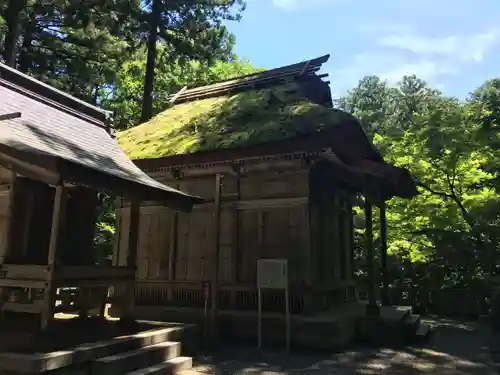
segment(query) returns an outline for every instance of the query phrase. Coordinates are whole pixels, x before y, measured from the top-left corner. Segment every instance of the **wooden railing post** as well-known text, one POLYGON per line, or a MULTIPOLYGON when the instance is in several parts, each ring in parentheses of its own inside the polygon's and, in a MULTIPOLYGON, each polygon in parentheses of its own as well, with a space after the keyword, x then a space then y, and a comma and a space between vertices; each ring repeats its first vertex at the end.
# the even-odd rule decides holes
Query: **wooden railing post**
POLYGON ((134 276, 132 280, 128 281, 125 290, 125 310, 123 316, 127 321, 134 320, 135 296, 136 273, 137 263, 137 251, 139 234, 140 214, 140 203, 137 199, 132 199, 130 207, 130 221, 128 242, 127 263, 127 267, 134 271, 134 276))
MULTIPOLYGON (((17 176, 15 172, 10 172, 11 179, 9 187, 8 219, 8 223, 6 229, 6 237, 5 242, 1 245, 0 250, 0 266, 5 263, 8 257, 14 246, 13 235, 15 228, 16 223, 14 222, 15 218, 15 190, 16 180, 17 176)), ((9 297, 8 288, 0 288, 0 312, 3 305, 9 297)))
POLYGON ((56 187, 56 189, 53 210, 48 257, 46 286, 45 286, 43 306, 41 316, 41 328, 44 329, 48 326, 53 319, 57 286, 54 282, 54 278, 57 270, 57 251, 60 246, 60 239, 63 232, 63 226, 65 219, 66 210, 67 192, 64 186, 61 184, 56 187))

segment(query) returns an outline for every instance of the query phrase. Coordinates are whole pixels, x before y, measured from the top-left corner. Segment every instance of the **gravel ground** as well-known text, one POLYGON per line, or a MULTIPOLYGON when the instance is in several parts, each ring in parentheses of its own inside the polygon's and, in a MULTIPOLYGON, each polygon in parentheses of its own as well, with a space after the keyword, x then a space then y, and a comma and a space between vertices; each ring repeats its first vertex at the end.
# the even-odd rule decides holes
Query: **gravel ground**
POLYGON ((362 348, 332 355, 324 354, 309 354, 270 352, 262 353, 253 348, 232 347, 223 349, 211 356, 196 358, 194 370, 184 371, 178 375, 287 375, 291 374, 322 375, 334 374, 338 375, 401 374, 411 375, 424 374, 461 375, 485 375, 496 374, 492 365, 489 354, 485 346, 486 328, 473 323, 461 322, 454 320, 436 319, 428 321, 433 327, 433 335, 425 347, 406 348, 401 350, 362 348))

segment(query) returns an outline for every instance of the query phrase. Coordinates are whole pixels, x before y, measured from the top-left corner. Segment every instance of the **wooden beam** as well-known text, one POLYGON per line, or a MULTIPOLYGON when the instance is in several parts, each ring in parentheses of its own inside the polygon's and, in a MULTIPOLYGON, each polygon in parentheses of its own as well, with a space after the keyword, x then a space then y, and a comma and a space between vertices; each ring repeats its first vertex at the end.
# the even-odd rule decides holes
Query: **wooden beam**
POLYGON ((26 177, 52 185, 58 184, 60 179, 58 173, 54 171, 54 169, 47 167, 42 167, 36 164, 26 161, 22 158, 21 153, 16 153, 20 155, 12 155, 2 152, 2 148, 0 144, 0 165, 10 170, 26 177))
POLYGON ((175 101, 186 91, 188 87, 186 86, 184 86, 175 94, 169 99, 169 104, 173 105, 175 101))
POLYGON ((56 269, 57 251, 60 246, 61 235, 63 234, 66 210, 67 192, 63 185, 61 184, 56 187, 53 210, 51 231, 50 236, 49 248, 47 268, 48 271, 44 296, 41 320, 41 325, 42 329, 45 329, 53 319, 56 293, 56 286, 54 282, 54 278, 56 274, 56 269))
POLYGON ((148 172, 148 175, 160 181, 167 183, 180 179, 184 180, 186 179, 213 176, 217 174, 230 175, 236 177, 238 174, 243 175, 250 173, 265 173, 271 171, 286 172, 308 168, 307 160, 303 157, 296 156, 289 159, 282 159, 266 160, 261 156, 253 159, 245 159, 245 163, 228 163, 204 167, 193 166, 181 168, 182 166, 172 168, 168 171, 148 172))
POLYGON ((64 265, 58 268, 57 277, 65 282, 72 280, 79 279, 89 280, 98 279, 102 279, 122 281, 128 279, 134 279, 134 272, 128 267, 118 267, 96 266, 64 266, 64 265))
POLYGON ((389 285, 387 263, 387 228, 386 207, 385 203, 380 205, 379 211, 380 213, 380 228, 381 258, 382 278, 383 282, 382 295, 382 305, 386 306, 390 305, 389 292, 389 285))
POLYGON ((20 113, 22 112, 12 112, 14 113, 9 113, 0 115, 0 121, 10 120, 13 119, 20 118, 22 114, 20 113))
POLYGON ((211 260, 212 266, 211 289, 211 338, 213 343, 215 343, 217 339, 217 323, 218 301, 219 264, 220 248, 220 227, 221 205, 220 199, 222 187, 222 180, 223 176, 221 174, 217 174, 215 180, 215 196, 214 219, 214 246, 213 255, 211 260))

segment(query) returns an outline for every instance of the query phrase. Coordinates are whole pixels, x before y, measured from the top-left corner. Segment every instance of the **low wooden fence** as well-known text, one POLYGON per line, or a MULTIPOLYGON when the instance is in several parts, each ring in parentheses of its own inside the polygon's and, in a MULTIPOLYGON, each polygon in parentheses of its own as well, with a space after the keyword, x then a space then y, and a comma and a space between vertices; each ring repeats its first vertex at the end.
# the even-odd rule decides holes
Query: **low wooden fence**
MULTIPOLYGON (((421 288, 399 287, 391 287, 389 290, 389 296, 391 304, 396 305, 413 306, 418 309, 431 314, 451 316, 477 316, 487 314, 490 309, 492 296, 496 293, 492 290, 484 289, 442 289, 432 290, 421 288)), ((367 295, 366 290, 359 288, 359 297, 362 299, 367 299, 367 295)), ((376 291, 379 299, 381 294, 381 287, 376 291)))
MULTIPOLYGON (((412 306, 420 312, 446 316, 477 316, 489 313, 492 297, 495 291, 485 289, 481 290, 459 289, 430 290, 421 288, 401 288, 393 287, 389 289, 390 301, 392 305, 412 306)), ((201 286, 196 283, 177 283, 180 285, 169 285, 152 282, 142 282, 137 284, 136 295, 136 303, 149 306, 203 306, 203 291, 201 286)), ((242 310, 254 309, 256 305, 255 297, 252 288, 232 286, 221 286, 219 308, 242 310)), ((74 302, 78 294, 72 289, 65 289, 60 291, 58 298, 63 310, 77 310, 74 302)), ((291 302, 293 312, 300 313, 302 309, 302 299, 294 295, 291 302)), ((265 294, 264 301, 269 310, 272 310, 279 296, 265 294)), ((123 288, 112 288, 110 303, 122 296, 123 288)), ((357 299, 366 300, 367 294, 365 288, 358 288, 357 299)), ((377 296, 380 300, 381 287, 377 291, 377 296)))

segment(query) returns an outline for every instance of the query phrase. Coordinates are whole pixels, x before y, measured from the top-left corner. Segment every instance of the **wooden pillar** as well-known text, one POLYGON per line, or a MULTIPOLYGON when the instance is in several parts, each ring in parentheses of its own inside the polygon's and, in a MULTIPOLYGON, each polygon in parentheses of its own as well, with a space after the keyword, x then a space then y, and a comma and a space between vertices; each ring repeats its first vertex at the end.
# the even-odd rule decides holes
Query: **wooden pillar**
POLYGON ((341 275, 343 266, 341 260, 341 253, 346 249, 342 248, 343 244, 341 237, 344 234, 339 230, 342 226, 341 222, 342 218, 341 213, 341 202, 340 191, 336 190, 332 199, 328 199, 328 206, 332 208, 327 211, 325 226, 329 227, 328 232, 332 234, 326 239, 326 252, 325 256, 329 264, 328 270, 332 271, 332 266, 330 262, 333 260, 333 280, 330 275, 326 274, 326 283, 330 284, 332 281, 338 285, 342 279, 341 275), (334 254, 327 254, 332 252, 334 254))
POLYGON ((386 207, 385 202, 382 202, 380 206, 380 226, 381 260, 382 278, 383 282, 382 301, 382 305, 386 306, 390 306, 389 291, 389 285, 387 265, 387 230, 386 207))
MULTIPOLYGON (((9 187, 8 222, 5 229, 6 231, 6 237, 4 243, 0 245, 0 268, 3 263, 6 263, 9 253, 14 246, 14 239, 16 222, 15 224, 14 220, 16 219, 15 214, 16 207, 15 206, 15 185, 17 176, 15 172, 11 172, 11 179, 9 187)), ((0 313, 2 305, 7 301, 9 297, 8 288, 0 288, 0 313)))
POLYGON ((368 288, 368 300, 367 311, 366 311, 368 315, 379 315, 379 308, 376 299, 376 293, 375 268, 373 246, 373 228, 372 211, 372 207, 371 203, 368 198, 365 198, 365 242, 367 257, 368 288))
POLYGON ((140 203, 137 199, 132 199, 130 207, 129 236, 128 238, 127 267, 134 271, 134 278, 127 282, 125 293, 125 309, 123 317, 128 321, 133 320, 135 300, 135 282, 136 284, 135 274, 137 267, 137 252, 139 232, 140 216, 140 203))
POLYGON ((64 229, 63 226, 65 219, 66 210, 67 192, 62 184, 56 187, 53 210, 48 257, 48 271, 46 285, 44 293, 44 298, 41 316, 41 328, 44 329, 49 325, 53 318, 54 313, 55 301, 57 286, 54 282, 57 269, 57 253, 62 237, 61 235, 64 229))
MULTIPOLYGON (((232 211, 233 222, 232 231, 232 253, 231 258, 232 264, 231 281, 234 286, 239 283, 241 279, 241 273, 240 266, 241 268, 240 227, 240 213, 238 209, 234 208, 232 211)), ((240 170, 236 166, 232 168, 235 170, 236 189, 237 199, 238 203, 241 199, 241 181, 240 170)), ((237 307, 237 293, 235 289, 230 292, 230 308, 236 311, 237 307)))
MULTIPOLYGON (((172 210, 171 215, 171 219, 172 221, 170 227, 169 245, 168 260, 168 281, 175 281, 175 274, 177 254, 178 238, 178 224, 179 220, 178 213, 172 210)), ((178 190, 180 189, 180 185, 175 183, 174 187, 178 190)), ((168 287, 167 292, 169 295, 169 302, 170 300, 170 293, 171 289, 172 288, 168 287)))
POLYGON ((345 277, 345 281, 349 284, 352 280, 352 257, 351 259, 352 247, 351 235, 352 227, 352 213, 351 215, 352 210, 348 204, 346 209, 342 213, 342 219, 344 223, 343 231, 342 235, 344 236, 344 259, 345 277))
POLYGON ((5 227, 6 235, 4 243, 0 245, 0 265, 5 262, 14 244, 13 238, 16 224, 18 224, 14 222, 15 218, 16 209, 15 204, 15 193, 16 175, 15 171, 10 173, 11 178, 9 186, 9 194, 8 209, 7 207, 8 214, 7 218, 8 222, 5 227))
POLYGON ((221 174, 217 174, 215 180, 215 194, 214 217, 214 234, 213 255, 210 263, 212 264, 211 281, 211 312, 210 316, 211 320, 211 335, 212 343, 215 343, 217 339, 217 322, 218 300, 219 265, 220 243, 220 228, 221 206, 221 194, 222 180, 223 176, 221 174))

